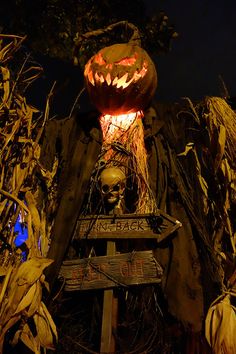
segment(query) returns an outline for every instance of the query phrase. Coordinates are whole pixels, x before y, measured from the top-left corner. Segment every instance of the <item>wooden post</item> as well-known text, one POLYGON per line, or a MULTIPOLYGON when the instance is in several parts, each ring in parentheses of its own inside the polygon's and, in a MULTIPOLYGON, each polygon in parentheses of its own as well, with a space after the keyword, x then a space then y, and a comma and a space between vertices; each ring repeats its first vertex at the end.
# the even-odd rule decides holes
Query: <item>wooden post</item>
MULTIPOLYGON (((104 291, 103 310, 102 322, 101 337, 101 341, 100 354, 108 354, 115 353, 115 340, 114 336, 112 332, 113 327, 116 326, 117 321, 118 305, 118 299, 114 298, 113 291, 112 289, 104 291)), ((116 246, 114 241, 107 241, 107 255, 115 255, 116 251, 116 246)))
POLYGON ((102 215, 97 217, 94 222, 94 217, 90 216, 79 219, 78 228, 75 233, 75 238, 80 239, 102 240, 107 240, 107 251, 106 255, 82 259, 64 261, 59 274, 65 279, 65 291, 71 291, 78 290, 82 291, 100 289, 109 289, 104 291, 102 323, 101 330, 100 354, 111 354, 116 352, 116 343, 115 330, 117 329, 118 315, 118 298, 114 296, 113 290, 111 288, 119 286, 127 286, 149 284, 155 284, 160 283, 163 275, 163 270, 156 260, 151 250, 132 252, 121 254, 116 254, 116 240, 127 239, 156 239, 157 243, 165 240, 177 230, 182 224, 177 220, 159 210, 155 215, 145 214, 138 214, 102 215))

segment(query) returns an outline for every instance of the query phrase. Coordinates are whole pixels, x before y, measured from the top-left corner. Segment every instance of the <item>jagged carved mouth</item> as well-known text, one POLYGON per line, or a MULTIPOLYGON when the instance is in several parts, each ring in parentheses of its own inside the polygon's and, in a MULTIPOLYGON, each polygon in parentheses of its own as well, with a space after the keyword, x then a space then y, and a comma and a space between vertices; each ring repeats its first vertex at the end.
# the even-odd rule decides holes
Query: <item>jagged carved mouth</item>
MULTIPOLYGON (((105 83, 109 86, 113 86, 117 88, 121 88, 124 89, 130 85, 131 83, 135 83, 146 75, 148 69, 148 65, 146 61, 144 61, 141 70, 136 70, 131 78, 128 72, 120 77, 117 76, 113 79, 110 72, 105 75, 96 71, 94 74, 91 68, 91 59, 85 67, 84 75, 88 78, 89 82, 94 86, 96 86, 96 84, 100 84, 105 83)), ((129 66, 133 65, 136 61, 136 56, 129 58, 124 58, 118 62, 106 64, 105 60, 99 54, 94 60, 97 64, 101 65, 105 65, 105 68, 112 70, 113 66, 123 65, 124 66, 129 66)))

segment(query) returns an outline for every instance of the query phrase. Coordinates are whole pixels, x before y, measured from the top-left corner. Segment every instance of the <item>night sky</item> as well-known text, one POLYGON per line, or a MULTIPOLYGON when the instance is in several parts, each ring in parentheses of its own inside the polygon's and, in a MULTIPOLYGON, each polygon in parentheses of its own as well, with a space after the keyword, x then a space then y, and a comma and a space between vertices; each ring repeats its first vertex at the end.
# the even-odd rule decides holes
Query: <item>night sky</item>
MULTIPOLYGON (((180 37, 172 41, 172 47, 169 53, 154 57, 159 79, 159 82, 155 99, 161 102, 168 102, 172 103, 178 101, 183 97, 188 97, 194 101, 200 101, 206 96, 223 96, 223 90, 219 74, 222 77, 231 97, 236 97, 236 0, 178 0, 144 0, 149 15, 163 10, 169 18, 169 24, 174 26, 180 37)), ((52 109, 56 106, 55 113, 64 116, 68 115, 83 82, 78 85, 78 76, 68 65, 55 65, 54 61, 45 63, 40 59, 42 65, 45 69, 45 82, 41 82, 41 89, 42 93, 39 97, 37 88, 36 99, 32 102, 38 107, 44 107, 46 94, 55 80, 63 82, 67 77, 71 78, 70 88, 57 92, 52 109)), ((87 111, 91 109, 88 99, 84 96, 79 101, 80 111, 87 111)), ((135 7, 135 0, 129 0, 134 2, 135 7)))
POLYGON ((221 75, 229 92, 230 96, 236 96, 236 2, 232 0, 219 1, 201 0, 184 0, 180 1, 162 0, 157 1, 153 0, 145 0, 149 12, 156 8, 164 11, 169 18, 170 25, 172 23, 179 34, 177 39, 173 41, 171 53, 156 58, 157 69, 159 76, 159 85, 157 94, 157 98, 162 101, 170 101, 177 100, 181 97, 186 96, 198 100, 207 95, 222 95, 222 86, 218 76, 221 75))

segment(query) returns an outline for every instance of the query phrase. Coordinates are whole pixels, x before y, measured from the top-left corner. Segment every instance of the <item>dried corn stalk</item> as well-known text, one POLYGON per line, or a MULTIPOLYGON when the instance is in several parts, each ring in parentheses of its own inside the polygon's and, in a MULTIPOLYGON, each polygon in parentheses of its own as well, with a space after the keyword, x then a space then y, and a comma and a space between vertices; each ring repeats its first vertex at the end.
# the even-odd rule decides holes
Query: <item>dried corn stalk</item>
MULTIPOLYGON (((212 218, 213 234, 212 238, 215 251, 219 257, 220 261, 224 260, 227 261, 227 256, 222 246, 222 243, 225 235, 230 241, 232 257, 236 257, 236 234, 234 230, 234 223, 231 211, 233 204, 236 204, 236 162, 236 139, 235 135, 236 123, 236 114, 222 97, 206 97, 203 103, 197 106, 201 116, 201 121, 198 114, 190 99, 187 99, 192 110, 195 120, 199 125, 202 120, 208 131, 209 144, 200 150, 201 165, 205 168, 206 166, 209 174, 201 175, 201 170, 197 167, 200 173, 197 174, 203 195, 203 208, 206 215, 210 211, 215 218, 212 218), (218 196, 214 201, 208 200, 207 189, 213 187, 208 185, 209 177, 213 173, 212 179, 218 186, 214 186, 215 192, 218 196)), ((188 144, 185 152, 178 156, 185 155, 194 148, 188 144)))
POLYGON ((236 162, 236 148, 235 150, 236 138, 235 134, 236 126, 236 114, 227 103, 223 98, 217 97, 206 97, 205 102, 205 107, 203 117, 206 123, 209 133, 210 140, 212 151, 215 155, 215 172, 216 172, 224 155, 228 159, 230 166, 234 168, 236 167, 235 160, 236 162))
POLYGON ((46 201, 39 208, 38 201, 38 180, 36 176, 36 171, 46 182, 46 186, 53 184, 53 178, 56 173, 57 161, 52 172, 43 170, 39 163, 40 151, 39 141, 49 113, 49 101, 43 116, 37 109, 28 104, 22 93, 22 87, 26 87, 40 75, 41 67, 29 66, 26 59, 14 77, 8 66, 24 38, 17 36, 0 35, 0 277, 0 352, 2 354, 5 335, 10 329, 12 345, 16 344, 19 339, 35 353, 40 353, 40 347, 53 349, 57 334, 55 325, 45 305, 42 301, 42 286, 48 287, 43 274, 44 269, 51 264, 52 260, 46 258, 50 237, 51 224, 47 222, 46 213, 46 201), (21 222, 28 231, 28 237, 24 244, 24 249, 15 245, 16 234, 14 227, 20 216, 21 222), (29 318, 33 318, 36 332, 32 330, 29 318), (16 332, 11 334, 11 329, 15 324, 16 332), (27 260, 23 263, 23 255, 27 260))
MULTIPOLYGON (((235 136, 236 122, 236 114, 226 102, 224 99, 217 97, 207 97, 205 101, 206 106, 204 112, 203 117, 206 123, 209 134, 210 142, 210 147, 213 158, 213 167, 216 178, 219 176, 221 181, 223 175, 223 182, 221 186, 222 196, 220 204, 217 211, 220 215, 220 220, 218 229, 216 228, 213 238, 215 250, 225 263, 229 262, 227 253, 225 253, 223 246, 224 234, 228 237, 230 242, 232 257, 235 258, 236 252, 236 236, 234 230, 234 224, 230 212, 232 208, 232 204, 235 204, 234 195, 235 186, 236 166, 235 162, 236 154, 236 140, 235 136)), ((236 327, 236 317, 235 308, 232 304, 231 298, 236 296, 234 289, 224 293, 213 302, 208 311, 205 322, 205 334, 208 342, 212 348, 214 354, 227 354, 236 353, 236 339, 235 335, 236 327)), ((227 282, 226 275, 222 275, 224 282, 227 282)))
POLYGON ((236 114, 222 97, 207 97, 205 100, 205 107, 203 117, 206 123, 208 129, 210 141, 210 146, 214 162, 214 174, 221 173, 224 177, 224 186, 221 186, 225 192, 225 196, 221 203, 225 203, 220 207, 222 208, 221 215, 224 225, 225 232, 229 237, 233 255, 234 257, 236 254, 236 236, 234 233, 229 213, 231 207, 231 203, 235 203, 232 197, 234 192, 235 185, 236 165, 235 163, 236 159, 236 139, 235 135, 236 125, 236 114))

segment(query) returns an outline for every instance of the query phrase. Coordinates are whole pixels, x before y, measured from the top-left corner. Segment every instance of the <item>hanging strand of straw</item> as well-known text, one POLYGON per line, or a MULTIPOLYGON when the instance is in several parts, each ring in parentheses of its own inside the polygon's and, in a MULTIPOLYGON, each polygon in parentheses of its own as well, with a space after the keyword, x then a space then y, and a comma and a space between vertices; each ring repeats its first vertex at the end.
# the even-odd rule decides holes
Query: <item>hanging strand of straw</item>
POLYGON ((100 121, 103 132, 103 150, 102 159, 105 160, 107 167, 114 166, 118 166, 127 174, 131 170, 134 176, 137 186, 138 199, 136 209, 136 213, 150 213, 155 212, 157 208, 155 199, 149 186, 149 175, 147 161, 147 154, 144 142, 144 131, 142 121, 143 112, 137 112, 127 129, 123 124, 116 124, 109 120, 105 120, 103 115, 100 120, 100 121))
POLYGON ((236 167, 236 133, 235 135, 236 129, 236 114, 227 103, 223 98, 217 97, 206 97, 206 104, 207 112, 205 115, 207 125, 210 132, 213 137, 213 132, 214 128, 219 129, 220 125, 223 125, 226 131, 226 136, 225 155, 228 160, 231 167, 236 167))

